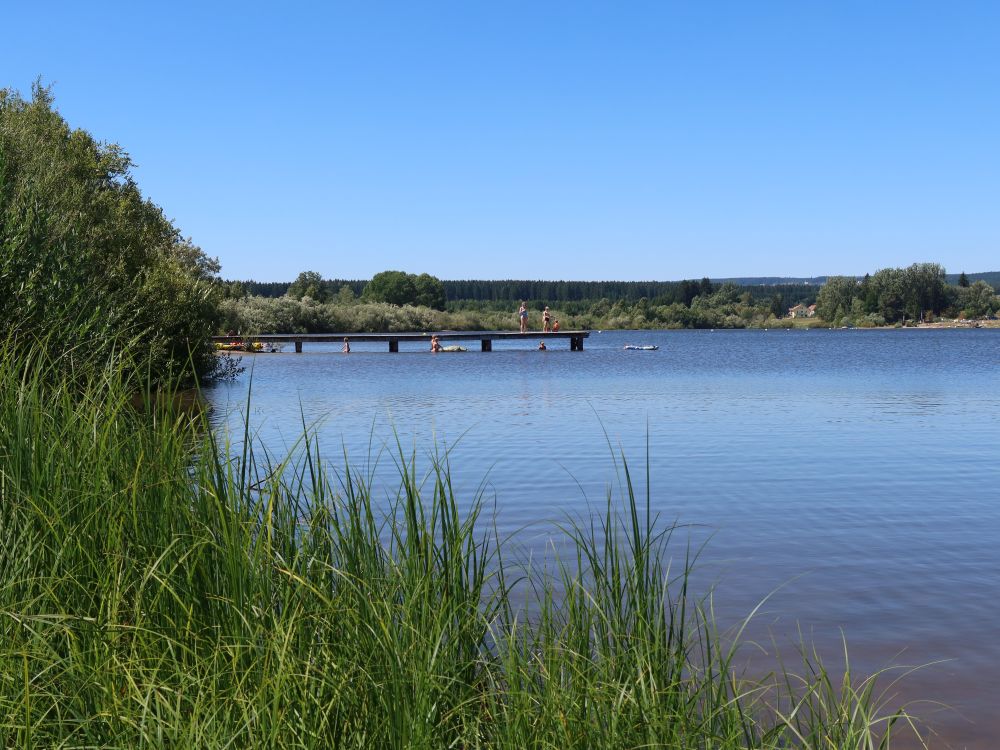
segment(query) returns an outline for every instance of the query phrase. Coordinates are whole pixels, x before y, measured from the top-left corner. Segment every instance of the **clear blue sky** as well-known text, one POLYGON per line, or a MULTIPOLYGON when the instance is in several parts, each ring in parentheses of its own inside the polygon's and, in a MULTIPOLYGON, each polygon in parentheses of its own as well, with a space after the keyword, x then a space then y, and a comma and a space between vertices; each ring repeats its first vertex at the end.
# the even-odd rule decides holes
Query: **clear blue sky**
POLYGON ((364 278, 387 268, 431 273, 444 278, 672 279, 708 276, 852 274, 928 260, 954 271, 1000 270, 1000 2, 766 2, 532 2, 143 3, 8 3, 0 43, 0 84, 27 92, 36 75, 54 85, 57 106, 71 124, 123 145, 134 157, 138 183, 195 242, 221 260, 225 277, 288 281, 307 268, 329 277, 364 278))

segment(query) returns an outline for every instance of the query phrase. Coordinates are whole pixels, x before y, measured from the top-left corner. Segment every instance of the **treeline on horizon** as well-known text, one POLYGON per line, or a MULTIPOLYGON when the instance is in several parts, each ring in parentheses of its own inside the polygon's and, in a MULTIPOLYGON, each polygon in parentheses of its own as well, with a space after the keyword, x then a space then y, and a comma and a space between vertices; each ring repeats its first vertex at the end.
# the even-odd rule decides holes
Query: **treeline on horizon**
MULTIPOLYGON (((599 300, 636 302, 643 298, 663 304, 681 303, 688 306, 697 295, 709 293, 723 283, 737 283, 712 281, 706 277, 699 280, 660 281, 472 280, 440 280, 448 304, 465 302, 488 303, 507 303, 504 307, 524 301, 557 303, 574 302, 590 302, 599 300)), ((807 283, 748 284, 735 284, 745 286, 755 299, 768 299, 779 293, 784 305, 790 306, 802 302, 814 302, 819 286, 807 283)), ((235 298, 249 296, 278 298, 290 293, 292 297, 301 298, 295 291, 296 282, 265 282, 243 280, 223 282, 228 297, 235 298)), ((361 297, 369 281, 354 279, 324 279, 319 290, 322 302, 338 296, 346 289, 355 297, 361 297)))
MULTIPOLYGON (((529 307, 529 328, 541 328, 541 310, 548 304, 563 328, 675 328, 748 327, 785 314, 789 306, 814 299, 818 288, 805 285, 738 287, 733 284, 714 284, 707 278, 669 282, 607 282, 483 281, 447 282, 429 275, 387 271, 375 275, 371 281, 325 280, 315 271, 304 271, 277 297, 247 294, 254 286, 229 282, 224 284, 227 297, 220 306, 226 331, 244 333, 390 332, 412 330, 504 330, 518 327, 514 314, 522 300, 529 307)), ((267 285, 264 290, 275 294, 285 285, 267 285)))
MULTIPOLYGON (((447 301, 506 302, 533 301, 567 302, 606 299, 610 301, 637 301, 641 299, 690 303, 691 299, 704 290, 702 286, 706 281, 716 286, 728 283, 747 288, 755 299, 771 298, 775 293, 780 294, 784 305, 790 307, 799 303, 812 305, 821 286, 826 283, 829 277, 820 275, 807 280, 778 277, 738 277, 734 278, 668 281, 617 281, 529 280, 453 280, 441 279, 447 301)), ((286 295, 296 282, 242 280, 227 280, 223 284, 229 297, 251 296, 277 298, 286 295)), ((356 297, 360 297, 369 281, 362 279, 323 279, 323 286, 332 297, 345 287, 356 297)), ((1000 271, 962 274, 946 274, 946 283, 957 285, 962 275, 971 282, 982 280, 1000 292, 1000 271)))
POLYGON ((368 282, 324 279, 315 271, 302 272, 293 283, 264 287, 269 292, 286 291, 278 297, 247 294, 253 284, 224 282, 227 297, 219 305, 226 330, 245 334, 266 333, 381 332, 447 330, 511 330, 518 325, 514 314, 520 301, 528 302, 530 329, 541 328, 541 310, 548 305, 563 329, 638 329, 731 328, 795 326, 824 327, 831 325, 869 327, 896 325, 947 318, 979 318, 993 315, 1000 307, 1000 299, 982 274, 948 276, 940 264, 918 263, 905 268, 885 268, 863 277, 830 276, 822 287, 809 284, 738 285, 731 282, 716 284, 707 278, 674 282, 647 282, 443 281, 429 275, 385 270, 368 282))

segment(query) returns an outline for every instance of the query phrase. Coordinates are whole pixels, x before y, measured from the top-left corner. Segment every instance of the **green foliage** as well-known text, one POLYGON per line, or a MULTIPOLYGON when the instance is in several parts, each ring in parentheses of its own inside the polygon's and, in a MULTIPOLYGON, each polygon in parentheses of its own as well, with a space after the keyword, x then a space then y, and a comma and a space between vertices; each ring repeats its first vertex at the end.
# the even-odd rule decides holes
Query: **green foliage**
POLYGON ((386 271, 375 275, 365 287, 361 298, 367 302, 382 302, 399 306, 406 305, 423 306, 438 310, 443 310, 446 302, 444 287, 440 280, 426 273, 415 275, 399 271, 386 271))
POLYGON ((776 293, 771 297, 769 309, 771 313, 775 318, 779 318, 783 316, 785 312, 785 309, 781 295, 776 293))
POLYGON ((261 297, 222 300, 219 306, 222 330, 234 330, 244 334, 270 333, 382 332, 411 331, 500 329, 509 324, 510 315, 490 312, 445 312, 409 305, 398 306, 385 303, 335 303, 321 304, 309 299, 299 301, 286 297, 272 299, 261 297))
POLYGON ((342 305, 346 305, 354 303, 356 296, 351 286, 347 284, 342 284, 338 291, 336 299, 337 303, 342 305))
POLYGON ((710 603, 691 590, 688 558, 651 514, 651 499, 636 497, 624 464, 624 491, 593 518, 569 524, 562 558, 542 570, 509 558, 506 543, 481 521, 482 498, 457 498, 443 459, 424 472, 401 451, 399 493, 388 499, 365 479, 370 469, 345 465, 338 476, 318 458, 318 449, 307 435, 296 454, 279 461, 256 454, 248 427, 235 447, 213 434, 204 413, 179 410, 170 398, 134 408, 129 374, 112 362, 80 387, 53 383, 67 367, 37 350, 17 359, 0 349, 0 613, 0 745, 7 747, 246 748, 638 748, 886 750, 910 723, 905 713, 880 701, 896 681, 876 677, 834 679, 805 648, 799 676, 783 670, 777 680, 744 674, 741 633, 719 634, 710 603))
POLYGON ((844 276, 831 276, 819 291, 816 303, 816 313, 822 318, 829 321, 837 320, 852 310, 853 301, 858 292, 858 282, 856 278, 844 276))
MULTIPOLYGON (((660 296, 650 297, 566 301, 532 300, 527 303, 534 317, 544 304, 549 304, 563 329, 716 328, 771 327, 778 325, 790 302, 810 303, 815 293, 817 316, 809 326, 850 325, 865 327, 888 325, 964 310, 967 317, 980 317, 999 309, 991 286, 981 281, 966 289, 946 285, 944 271, 939 265, 924 263, 901 269, 883 269, 862 278, 833 276, 818 290, 798 285, 743 287, 730 282, 714 285, 707 279, 679 282, 659 288, 660 296)), ((345 282, 334 303, 318 306, 305 299, 300 303, 252 298, 228 301, 222 306, 227 328, 256 333, 401 331, 405 330, 480 329, 515 330, 517 301, 464 299, 449 301, 446 312, 432 309, 441 299, 441 287, 460 283, 470 285, 477 282, 440 282, 425 274, 417 276, 391 271, 379 274, 366 286, 360 302, 354 300, 351 285, 345 282), (417 292, 422 288, 434 290, 437 300, 417 292)), ((486 291, 506 290, 505 282, 482 282, 486 291)), ((573 282, 558 282, 566 285, 566 291, 579 291, 573 282)), ((531 325, 540 327, 540 321, 531 318, 531 325)), ((593 282, 593 288, 600 288, 605 282, 593 282)))
POLYGON ((422 273, 413 279, 415 294, 412 303, 418 306, 423 306, 438 310, 444 310, 446 305, 446 297, 443 283, 437 278, 426 273, 422 273))
POLYGON ((990 285, 983 281, 979 280, 966 287, 959 289, 956 301, 956 305, 964 316, 970 318, 976 318, 988 316, 1000 309, 1000 299, 990 285))
POLYGON ((154 204, 142 196, 131 175, 132 162, 121 146, 99 142, 83 130, 72 130, 56 110, 49 90, 36 84, 31 102, 8 90, 0 90, 0 316, 18 347, 43 337, 51 347, 75 351, 74 367, 97 365, 118 348, 140 348, 154 376, 166 378, 186 370, 191 362, 202 374, 210 370, 215 360, 206 340, 215 327, 214 306, 217 294, 214 278, 219 266, 183 237, 154 204))
POLYGON ((821 289, 817 298, 817 313, 822 319, 834 324, 849 324, 866 326, 899 323, 905 320, 916 321, 942 314, 952 306, 955 295, 954 289, 947 287, 945 270, 939 265, 932 263, 918 263, 905 268, 886 268, 864 277, 860 282, 852 277, 830 277, 821 289))
POLYGON ((398 271, 385 271, 375 275, 365 288, 362 295, 362 299, 368 302, 382 302, 394 305, 412 304, 417 295, 413 275, 398 271))
POLYGON ((293 299, 300 300, 306 297, 319 302, 327 302, 331 296, 327 285, 320 274, 314 271, 303 271, 295 280, 288 289, 287 296, 293 299))
POLYGON ((906 290, 905 298, 908 315, 911 319, 921 319, 926 311, 937 315, 947 306, 948 300, 946 292, 945 269, 937 263, 919 263, 912 265, 905 269, 904 274, 906 290))

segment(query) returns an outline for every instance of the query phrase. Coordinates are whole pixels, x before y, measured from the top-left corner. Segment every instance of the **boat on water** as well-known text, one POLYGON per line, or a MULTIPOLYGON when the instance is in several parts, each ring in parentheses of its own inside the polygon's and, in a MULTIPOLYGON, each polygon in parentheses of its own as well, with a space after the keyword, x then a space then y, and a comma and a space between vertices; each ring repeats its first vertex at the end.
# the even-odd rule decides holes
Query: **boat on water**
POLYGON ((625 351, 626 350, 653 351, 658 350, 658 345, 635 345, 627 344, 623 347, 625 351))

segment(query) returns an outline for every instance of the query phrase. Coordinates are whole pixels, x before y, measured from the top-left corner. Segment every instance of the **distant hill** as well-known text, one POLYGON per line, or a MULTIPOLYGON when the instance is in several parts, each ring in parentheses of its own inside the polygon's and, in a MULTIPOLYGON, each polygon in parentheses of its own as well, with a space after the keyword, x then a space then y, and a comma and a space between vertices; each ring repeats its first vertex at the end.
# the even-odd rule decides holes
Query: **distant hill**
POLYGON ((716 284, 727 283, 732 283, 741 286, 807 285, 822 286, 826 281, 828 276, 818 276, 814 277, 742 277, 712 278, 711 281, 716 284))
MULTIPOLYGON (((1000 291, 1000 271, 994 271, 992 272, 965 273, 970 283, 979 280, 984 281, 1000 291)), ((952 284, 957 284, 960 274, 958 273, 947 274, 946 279, 947 283, 952 284)))
MULTIPOLYGON (((821 286, 827 282, 828 276, 816 276, 814 277, 746 277, 712 278, 712 283, 733 283, 740 286, 773 286, 798 285, 821 286)), ((965 273, 970 283, 981 279, 1000 291, 1000 271, 965 273)), ((951 273, 946 275, 946 282, 953 285, 957 283, 961 273, 951 273)), ((857 278, 861 279, 864 275, 858 275, 857 278)))

